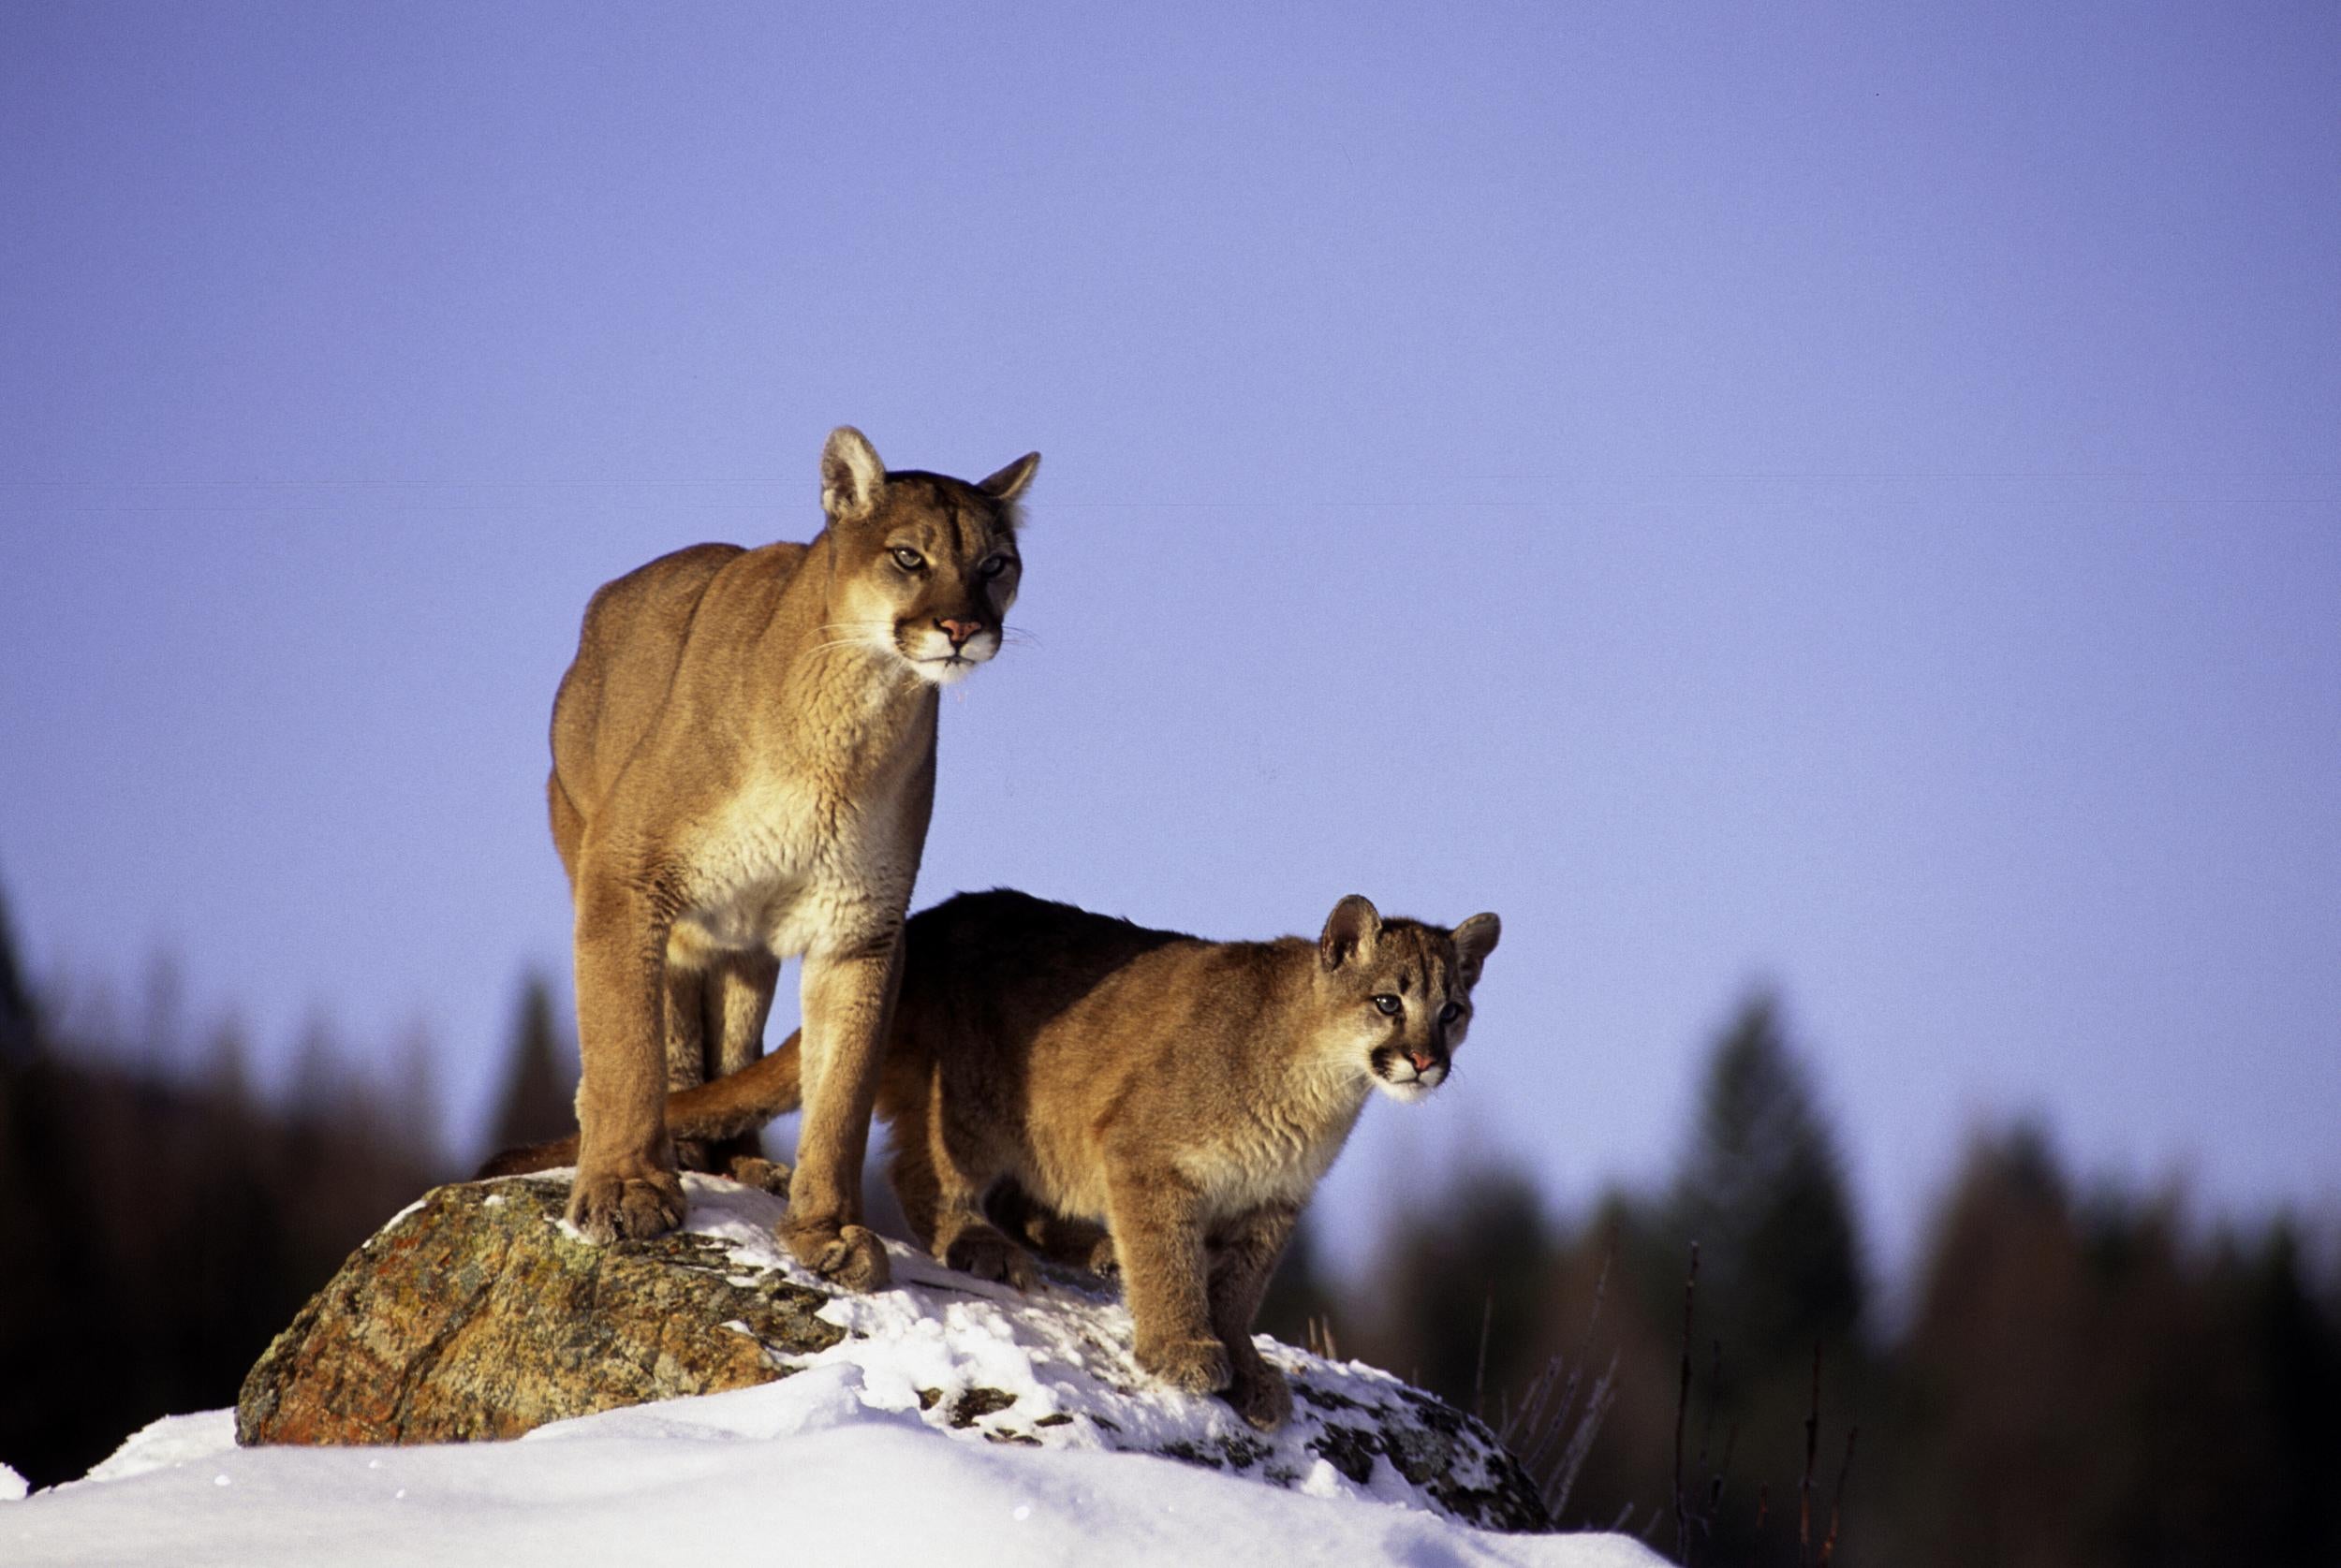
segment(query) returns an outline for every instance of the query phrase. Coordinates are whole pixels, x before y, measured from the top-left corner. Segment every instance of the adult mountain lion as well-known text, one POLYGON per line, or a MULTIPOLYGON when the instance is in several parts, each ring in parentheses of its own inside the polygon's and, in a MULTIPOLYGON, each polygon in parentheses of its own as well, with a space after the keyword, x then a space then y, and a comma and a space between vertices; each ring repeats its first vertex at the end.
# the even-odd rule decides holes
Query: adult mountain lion
MULTIPOLYGON (((1501 932, 1494 914, 1476 915, 1453 930, 1382 916, 1361 896, 1341 900, 1318 938, 1219 943, 1167 932, 1004 890, 960 896, 910 918, 903 941, 903 988, 887 1043, 876 1104, 893 1136, 891 1179, 919 1240, 946 1263, 1024 1287, 1033 1278, 1030 1255, 985 1217, 985 1196, 999 1182, 1046 1209, 1028 1237, 1052 1251, 1106 1243, 1124 1274, 1141 1366, 1195 1393, 1220 1390, 1253 1425, 1273 1429, 1290 1413, 1290 1393, 1250 1340, 1261 1296, 1302 1209, 1347 1138, 1371 1089, 1413 1101, 1444 1082, 1471 1018, 1470 993, 1501 932)), ((794 1036, 767 1058, 667 1101, 667 1125, 679 1136, 733 1138, 798 1106, 804 1062, 794 1036)), ((499 1155, 482 1174, 508 1174, 566 1163, 567 1142, 499 1155)))
POLYGON ((860 432, 843 426, 829 436, 820 462, 826 529, 809 544, 699 545, 654 561, 596 592, 552 711, 552 831, 573 888, 577 1002, 582 1066, 571 1222, 595 1240, 654 1236, 680 1223, 685 1208, 662 1095, 755 1060, 782 958, 802 953, 805 1119, 783 1237, 805 1264, 855 1289, 886 1283, 885 1252, 860 1222, 860 1178, 882 1041, 895 990, 899 937, 932 810, 938 689, 994 656, 1020 579, 1015 503, 1039 464, 1030 453, 977 484, 920 472, 889 473, 860 432))

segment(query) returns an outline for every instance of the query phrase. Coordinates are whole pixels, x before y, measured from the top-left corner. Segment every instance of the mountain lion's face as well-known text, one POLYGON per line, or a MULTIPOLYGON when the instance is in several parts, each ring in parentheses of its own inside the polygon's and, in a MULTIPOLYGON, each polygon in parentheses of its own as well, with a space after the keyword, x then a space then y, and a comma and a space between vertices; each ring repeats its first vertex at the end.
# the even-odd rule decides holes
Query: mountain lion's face
POLYGON ((956 681, 995 655, 1000 648, 1004 617, 1015 598, 1022 573, 1009 507, 973 487, 920 474, 890 475, 885 504, 852 530, 847 550, 856 582, 849 600, 856 613, 856 631, 901 657, 920 679, 940 685, 956 681))
POLYGON ((1445 1082, 1472 1017, 1471 991, 1501 931, 1494 914, 1476 915, 1452 931, 1405 919, 1382 920, 1366 900, 1353 896, 1337 906, 1319 943, 1330 1004, 1347 1018, 1344 1034, 1363 1056, 1363 1064, 1375 1087, 1401 1102, 1421 1099, 1445 1082))
POLYGON ((861 433, 845 428, 834 433, 823 456, 824 501, 834 535, 844 614, 831 636, 897 656, 918 679, 942 686, 961 678, 999 652, 1005 615, 1015 597, 1021 576, 1015 501, 1038 467, 1038 454, 1029 454, 976 485, 918 470, 887 474, 861 433))

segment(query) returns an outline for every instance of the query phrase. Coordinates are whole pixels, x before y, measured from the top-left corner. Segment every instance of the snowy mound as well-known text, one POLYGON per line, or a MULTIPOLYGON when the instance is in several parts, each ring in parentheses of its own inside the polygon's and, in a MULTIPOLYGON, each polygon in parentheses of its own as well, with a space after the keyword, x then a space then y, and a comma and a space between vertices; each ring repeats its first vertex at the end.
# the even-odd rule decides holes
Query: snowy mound
POLYGON ((238 1448, 228 1410, 167 1418, 138 1434, 88 1479, 0 1505, 0 1560, 14 1568, 113 1568, 125 1563, 169 1563, 181 1568, 372 1567, 504 1568, 537 1562, 627 1565, 696 1560, 948 1564, 952 1568, 1188 1568, 1211 1562, 1345 1568, 1381 1561, 1456 1568, 1663 1568, 1664 1560, 1625 1536, 1494 1534, 1391 1503, 1315 1498, 1234 1480, 1170 1459, 954 1442, 906 1414, 881 1414, 861 1404, 842 1367, 823 1375, 578 1420, 521 1442, 392 1448, 238 1448))
POLYGON ((1254 1432, 1221 1403, 1154 1386, 1130 1363, 1128 1317, 1110 1296, 1059 1277, 1026 1298, 896 1251, 897 1289, 866 1297, 835 1297, 785 1256, 771 1236, 778 1201, 719 1180, 692 1179, 689 1235, 597 1250, 563 1233, 557 1180, 442 1189, 369 1242, 255 1370, 299 1367, 364 1411, 417 1412, 372 1386, 376 1358, 395 1350, 397 1312, 354 1324, 365 1344, 334 1362, 326 1326, 403 1268, 420 1276, 412 1292, 442 1309, 423 1324, 434 1351, 398 1368, 416 1382, 533 1354, 494 1340, 499 1302, 535 1299, 534 1319, 555 1318, 573 1286, 619 1294, 641 1289, 640 1269, 682 1270, 708 1311, 744 1302, 750 1316, 712 1326, 746 1357, 708 1362, 679 1291, 655 1296, 672 1314, 651 1346, 626 1341, 627 1368, 602 1367, 602 1383, 755 1367, 763 1382, 546 1422, 518 1441, 386 1446, 238 1446, 235 1411, 170 1417, 137 1434, 86 1480, 0 1505, 0 1560, 14 1564, 435 1563, 449 1568, 673 1561, 701 1550, 817 1561, 1114 1564, 1407 1562, 1550 1568, 1648 1568, 1663 1561, 1624 1537, 1495 1534, 1457 1519, 1452 1504, 1501 1497, 1518 1471, 1476 1424, 1370 1368, 1340 1366, 1261 1341, 1296 1386, 1296 1418, 1273 1437, 1254 1432), (770 1300, 788 1338, 820 1348, 775 1354, 756 1328, 770 1300))
POLYGON ((1292 1382, 1295 1417, 1274 1435, 1257 1432, 1220 1399, 1180 1393, 1147 1377, 1132 1360, 1129 1313, 1089 1276, 1054 1272, 1029 1295, 948 1269, 908 1248, 892 1249, 895 1287, 871 1296, 842 1295, 792 1259, 773 1236, 781 1200, 716 1178, 687 1178, 691 1215, 683 1232, 650 1242, 591 1247, 560 1221, 567 1181, 540 1177, 441 1189, 397 1217, 348 1261, 255 1368, 240 1402, 239 1439, 247 1443, 385 1443, 561 1434, 577 1425, 656 1435, 719 1418, 670 1399, 782 1385, 752 1403, 760 1436, 865 1419, 901 1419, 954 1443, 1169 1457, 1307 1495, 1376 1499, 1498 1530, 1542 1530, 1548 1521, 1533 1486, 1483 1425, 1371 1368, 1332 1363, 1262 1338, 1259 1347, 1292 1382))
MULTIPOLYGON (((1373 1367, 1332 1363, 1259 1336, 1259 1348, 1293 1384, 1295 1418, 1275 1434, 1257 1432, 1222 1401, 1169 1389, 1141 1371, 1131 1355, 1132 1320, 1115 1294, 1059 1270, 1030 1295, 951 1270, 911 1249, 890 1243, 895 1288, 871 1296, 836 1296, 815 1315, 847 1331, 833 1348, 794 1360, 795 1380, 848 1394, 857 1411, 914 1415, 928 1429, 959 1441, 1168 1456, 1318 1496, 1374 1497, 1504 1529, 1541 1525, 1541 1510, 1515 1463, 1485 1428, 1373 1367)), ((745 1276, 820 1288, 774 1238, 779 1199, 720 1180, 694 1180, 689 1230, 720 1241, 745 1276)), ((664 1414, 643 1410, 639 1419, 656 1423, 664 1414)))

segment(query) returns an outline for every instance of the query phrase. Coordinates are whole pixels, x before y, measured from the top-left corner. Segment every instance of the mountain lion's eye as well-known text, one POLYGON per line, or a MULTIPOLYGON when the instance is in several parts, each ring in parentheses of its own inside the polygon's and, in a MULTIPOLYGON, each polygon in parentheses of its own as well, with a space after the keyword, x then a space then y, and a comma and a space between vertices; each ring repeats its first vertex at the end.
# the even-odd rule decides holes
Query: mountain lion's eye
POLYGON ((979 576, 987 579, 997 577, 1010 565, 1010 558, 1004 556, 994 556, 984 561, 978 569, 979 576))
POLYGON ((1462 1015, 1463 1009, 1459 1004, 1450 1002, 1441 1008, 1439 1015, 1440 1022, 1450 1023, 1462 1015))
POLYGON ((891 551, 895 562, 905 571, 917 571, 924 565, 924 560, 919 551, 905 547, 896 547, 891 551))
POLYGON ((1402 1004, 1398 996, 1385 993, 1376 995, 1372 1000, 1379 1011, 1386 1016, 1396 1016, 1402 1009, 1402 1004))

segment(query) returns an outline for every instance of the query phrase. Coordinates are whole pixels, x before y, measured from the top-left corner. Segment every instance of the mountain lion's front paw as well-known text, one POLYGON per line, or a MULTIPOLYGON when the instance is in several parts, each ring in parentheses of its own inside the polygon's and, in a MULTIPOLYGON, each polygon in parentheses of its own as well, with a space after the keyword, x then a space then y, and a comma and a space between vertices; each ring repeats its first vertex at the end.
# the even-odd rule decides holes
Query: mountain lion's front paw
POLYGON ((645 1239, 665 1234, 682 1224, 687 1207, 679 1179, 673 1172, 643 1167, 631 1174, 581 1171, 574 1181, 567 1209, 567 1220, 591 1241, 603 1245, 618 1239, 645 1239))
POLYGON ((1136 1358, 1142 1369, 1172 1387, 1198 1394, 1210 1394, 1229 1387, 1233 1377, 1226 1347, 1215 1339, 1159 1341, 1152 1344, 1141 1342, 1135 1348, 1136 1358))
POLYGON ((816 1224, 801 1228, 784 1228, 783 1237, 793 1254, 806 1267, 845 1289, 856 1292, 871 1292, 886 1288, 891 1281, 891 1268, 883 1244, 872 1230, 851 1224, 842 1225, 816 1224))
POLYGON ((1293 1400, 1287 1380, 1278 1370, 1254 1356, 1252 1365, 1240 1365, 1225 1399, 1249 1425, 1262 1431, 1274 1431, 1283 1426, 1291 1414, 1293 1400))

